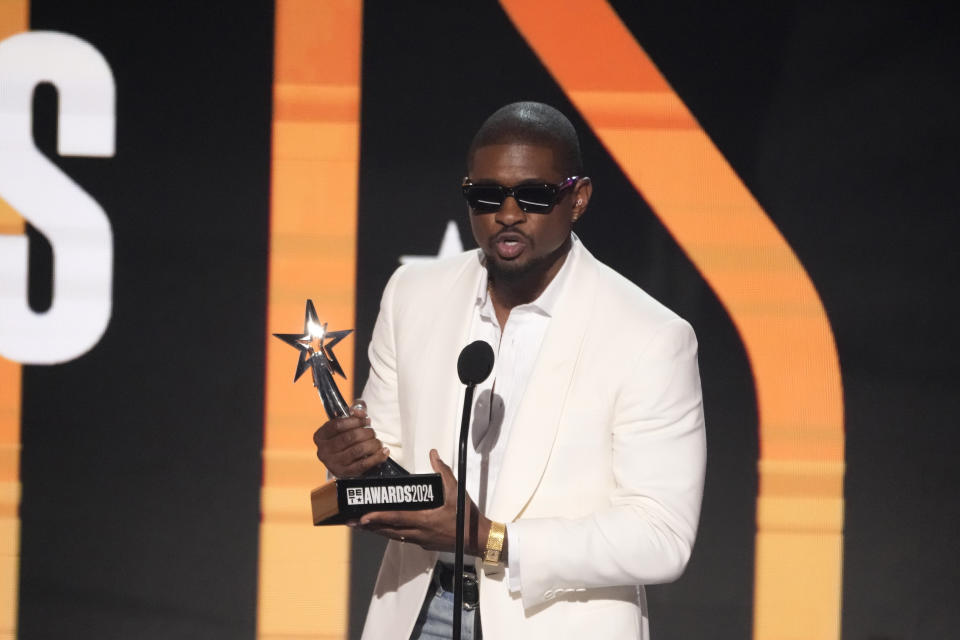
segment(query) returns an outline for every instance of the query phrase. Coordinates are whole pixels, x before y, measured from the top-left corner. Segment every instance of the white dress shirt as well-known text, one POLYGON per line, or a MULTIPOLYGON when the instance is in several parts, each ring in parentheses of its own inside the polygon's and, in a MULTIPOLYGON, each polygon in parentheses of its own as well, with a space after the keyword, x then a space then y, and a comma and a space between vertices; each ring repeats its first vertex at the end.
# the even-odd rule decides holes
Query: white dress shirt
MULTIPOLYGON (((483 339, 492 346, 495 354, 495 363, 491 375, 475 389, 467 454, 467 493, 484 513, 491 502, 500 468, 517 413, 557 302, 570 272, 575 266, 579 252, 579 240, 572 234, 572 247, 559 271, 538 298, 531 302, 512 308, 504 327, 500 327, 489 292, 487 275, 481 278, 476 297, 476 312, 473 317, 468 343, 483 339)), ((509 555, 507 571, 511 591, 520 591, 520 542, 517 529, 507 522, 507 538, 509 542, 509 555)), ((440 553, 440 560, 453 564, 454 553, 440 553)), ((452 457, 454 469, 458 457, 455 449, 452 457)))

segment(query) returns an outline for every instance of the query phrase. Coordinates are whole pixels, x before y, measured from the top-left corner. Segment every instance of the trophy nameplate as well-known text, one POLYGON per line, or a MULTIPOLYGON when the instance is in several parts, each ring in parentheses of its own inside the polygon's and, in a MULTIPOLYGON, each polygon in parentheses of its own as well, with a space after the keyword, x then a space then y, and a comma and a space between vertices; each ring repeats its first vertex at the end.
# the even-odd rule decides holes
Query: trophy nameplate
MULTIPOLYGON (((339 478, 311 491, 311 504, 314 525, 342 524, 371 511, 432 509, 444 505, 442 478, 438 473, 410 474, 389 457, 385 462, 369 470, 361 476, 350 478, 339 478)), ((313 382, 322 401, 328 417, 332 419, 349 415, 350 409, 334 381, 333 373, 346 377, 332 349, 353 330, 326 331, 326 323, 320 324, 312 300, 307 300, 303 334, 273 334, 300 352, 294 382, 309 368, 312 373, 313 382)))

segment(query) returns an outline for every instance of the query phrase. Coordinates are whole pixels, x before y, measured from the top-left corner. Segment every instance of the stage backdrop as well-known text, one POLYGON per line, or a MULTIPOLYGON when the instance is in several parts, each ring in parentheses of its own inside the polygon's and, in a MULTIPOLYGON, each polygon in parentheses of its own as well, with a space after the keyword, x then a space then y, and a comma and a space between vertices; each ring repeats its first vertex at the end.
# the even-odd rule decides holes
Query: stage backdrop
POLYGON ((529 98, 555 104, 577 125, 596 195, 576 231, 592 252, 689 320, 698 334, 710 457, 700 534, 689 568, 679 582, 648 589, 655 638, 864 639, 950 638, 960 619, 950 597, 960 577, 955 426, 960 418, 952 299, 959 274, 952 245, 957 234, 958 49, 944 10, 907 3, 854 7, 725 7, 682 2, 656 8, 629 2, 516 0, 458 6, 314 0, 232 3, 0 0, 0 638, 339 638, 359 636, 383 544, 373 535, 310 526, 307 493, 326 479, 310 437, 325 415, 308 381, 292 384, 296 353, 267 334, 298 330, 308 296, 331 329, 357 328, 337 352, 348 374, 344 395, 358 394, 366 378, 366 350, 384 283, 401 262, 434 258, 473 246, 459 187, 469 140, 486 115, 507 102, 529 98))

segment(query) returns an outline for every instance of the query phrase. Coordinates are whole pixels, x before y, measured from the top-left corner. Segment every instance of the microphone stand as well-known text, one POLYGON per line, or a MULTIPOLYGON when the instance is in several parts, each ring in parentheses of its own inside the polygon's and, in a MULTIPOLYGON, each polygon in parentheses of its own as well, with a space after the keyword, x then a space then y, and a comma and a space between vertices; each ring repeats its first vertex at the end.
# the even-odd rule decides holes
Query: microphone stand
POLYGON ((453 640, 461 640, 461 628, 463 597, 463 558, 465 542, 464 528, 465 518, 466 477, 467 465, 467 439, 469 431, 469 423, 476 384, 467 384, 466 389, 459 437, 458 460, 458 479, 454 579, 453 640))
POLYGON ((481 339, 470 344, 461 351, 457 364, 458 375, 462 383, 466 386, 459 438, 458 461, 458 479, 454 576, 453 640, 460 640, 463 602, 463 567, 464 537, 467 459, 467 439, 475 389, 477 384, 484 381, 490 374, 494 365, 495 357, 492 347, 481 339))

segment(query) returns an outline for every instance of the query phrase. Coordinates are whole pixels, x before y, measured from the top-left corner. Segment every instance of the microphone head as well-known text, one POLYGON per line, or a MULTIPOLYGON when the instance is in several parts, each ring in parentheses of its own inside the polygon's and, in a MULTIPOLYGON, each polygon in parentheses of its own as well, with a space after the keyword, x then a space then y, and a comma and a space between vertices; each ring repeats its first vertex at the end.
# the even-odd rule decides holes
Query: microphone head
POLYGON ((475 385, 484 381, 491 373, 494 363, 494 353, 492 347, 484 341, 478 340, 466 346, 462 351, 458 359, 457 367, 459 378, 464 385, 475 385))

